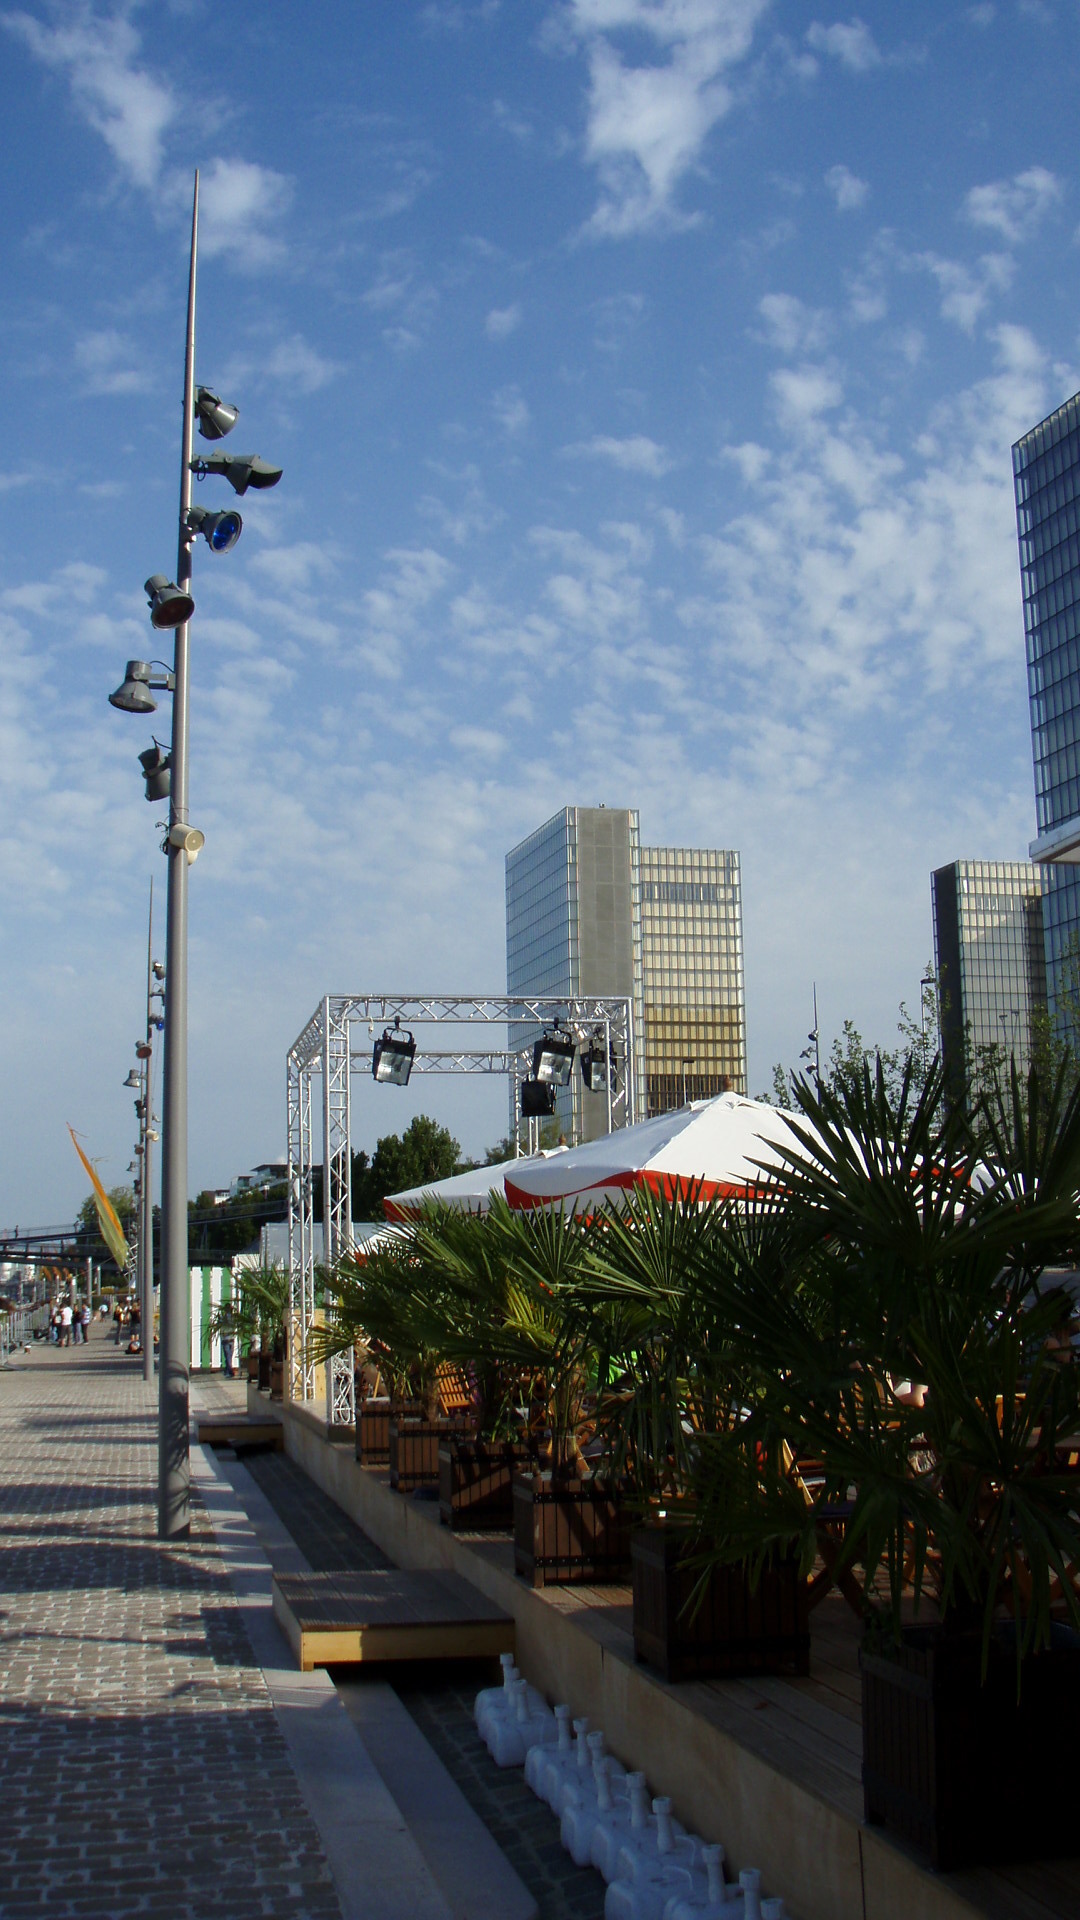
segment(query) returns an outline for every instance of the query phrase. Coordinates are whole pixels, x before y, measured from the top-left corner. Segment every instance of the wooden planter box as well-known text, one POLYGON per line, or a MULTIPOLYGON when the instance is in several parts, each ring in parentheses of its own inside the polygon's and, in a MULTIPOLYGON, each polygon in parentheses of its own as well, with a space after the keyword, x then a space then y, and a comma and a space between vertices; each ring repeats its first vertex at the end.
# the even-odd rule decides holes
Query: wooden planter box
POLYGON ((691 1599, 702 1573, 689 1565, 685 1536, 660 1526, 636 1530, 632 1538, 633 1633, 636 1658, 657 1669, 668 1680, 755 1674, 800 1675, 808 1674, 810 1642, 806 1585, 794 1560, 764 1569, 753 1592, 746 1572, 738 1565, 711 1569, 703 1595, 696 1602, 691 1599))
POLYGON ((257 1353, 257 1374, 258 1386, 260 1390, 269 1392, 271 1387, 271 1356, 269 1351, 257 1353))
POLYGON ((1019 1703, 1014 1649, 999 1643, 992 1646, 986 1683, 981 1685, 979 1638, 946 1640, 936 1628, 907 1627, 896 1653, 861 1651, 865 1818, 903 1837, 939 1870, 1035 1857, 1071 1855, 1077 1851, 1077 1808, 1080 1803, 1080 1752, 1075 1733, 1080 1706, 1080 1641, 1060 1629, 1061 1645, 1025 1659, 1019 1703))
POLYGON ((252 1351, 246 1357, 245 1364, 247 1381, 252 1384, 258 1384, 260 1357, 258 1351, 252 1351))
POLYGON ((462 1424, 448 1421, 427 1422, 422 1419, 399 1415, 395 1410, 389 1421, 389 1485, 399 1492, 408 1493, 422 1487, 437 1488, 439 1479, 439 1445, 451 1435, 464 1436, 467 1430, 462 1424))
POLYGON ((617 1489, 591 1479, 553 1480, 550 1474, 517 1474, 512 1484, 515 1572, 533 1585, 626 1583, 630 1577, 631 1518, 617 1489))
POLYGON ((284 1396, 284 1363, 283 1359, 270 1358, 269 1376, 270 1396, 272 1401, 282 1401, 284 1396))
POLYGON ((534 1457, 529 1445, 512 1441, 489 1442, 452 1436, 438 1447, 440 1520, 451 1528, 476 1531, 510 1531, 513 1526, 513 1482, 515 1474, 528 1469, 534 1457))

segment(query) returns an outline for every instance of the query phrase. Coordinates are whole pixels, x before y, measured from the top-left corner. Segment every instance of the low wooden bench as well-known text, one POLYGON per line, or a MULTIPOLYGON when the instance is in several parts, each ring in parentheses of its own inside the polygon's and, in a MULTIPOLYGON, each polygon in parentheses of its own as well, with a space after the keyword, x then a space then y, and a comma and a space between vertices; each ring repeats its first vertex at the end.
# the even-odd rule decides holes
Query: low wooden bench
POLYGON ((304 1672, 318 1666, 420 1659, 471 1659, 515 1651, 514 1617, 489 1600, 461 1576, 446 1570, 404 1571, 392 1568, 274 1575, 272 1609, 304 1672))
POLYGON ((242 1414, 230 1417, 218 1414, 199 1417, 197 1424, 197 1435, 199 1444, 211 1447, 232 1447, 239 1455, 246 1451, 284 1450, 284 1429, 281 1421, 252 1419, 242 1414))

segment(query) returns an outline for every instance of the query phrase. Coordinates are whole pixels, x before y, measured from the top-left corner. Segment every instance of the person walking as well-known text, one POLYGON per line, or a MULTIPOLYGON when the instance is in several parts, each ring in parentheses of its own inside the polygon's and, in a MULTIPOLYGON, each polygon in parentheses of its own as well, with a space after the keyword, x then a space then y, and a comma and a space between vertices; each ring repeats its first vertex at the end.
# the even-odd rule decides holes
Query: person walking
POLYGON ((91 1322, 91 1309, 88 1301, 83 1304, 80 1313, 81 1334, 83 1343, 89 1343, 89 1330, 91 1322))
POLYGON ((60 1308, 60 1344, 64 1346, 70 1346, 72 1342, 72 1330, 73 1314, 71 1304, 65 1301, 60 1308))
POLYGON ((58 1345, 60 1340, 61 1313, 59 1301, 55 1301, 52 1306, 49 1324, 49 1340, 51 1344, 58 1345))
POLYGON ((121 1341, 121 1332, 123 1321, 123 1309, 119 1298, 117 1298, 113 1315, 115 1326, 115 1343, 118 1349, 121 1341))

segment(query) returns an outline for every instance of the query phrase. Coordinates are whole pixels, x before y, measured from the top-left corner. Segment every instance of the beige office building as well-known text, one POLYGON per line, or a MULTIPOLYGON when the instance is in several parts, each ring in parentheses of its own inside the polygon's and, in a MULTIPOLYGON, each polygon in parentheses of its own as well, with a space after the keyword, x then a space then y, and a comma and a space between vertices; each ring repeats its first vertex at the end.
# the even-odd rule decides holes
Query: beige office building
MULTIPOLYGON (((633 1002, 637 1118, 643 1118, 726 1089, 747 1090, 740 861, 735 851, 642 847, 636 809, 566 807, 520 843, 506 858, 507 988, 509 993, 626 996, 633 1002)), ((594 1137, 607 1128, 606 1100, 584 1090, 578 1075, 559 1099, 558 1126, 572 1140, 594 1137)), ((514 1045, 529 1037, 514 1031, 514 1045)))

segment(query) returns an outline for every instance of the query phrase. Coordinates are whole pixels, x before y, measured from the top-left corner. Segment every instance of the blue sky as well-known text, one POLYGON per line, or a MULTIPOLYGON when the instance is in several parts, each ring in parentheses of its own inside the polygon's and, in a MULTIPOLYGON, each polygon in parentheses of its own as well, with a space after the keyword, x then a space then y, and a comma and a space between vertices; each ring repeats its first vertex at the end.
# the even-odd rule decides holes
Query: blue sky
MULTIPOLYGON (((751 1090, 804 1046, 816 978, 825 1041, 846 1016, 886 1043, 930 956, 929 870, 955 857, 1024 857, 1034 823, 1010 443, 1080 385, 1076 0, 922 0, 838 10, 786 0, 439 0, 81 6, 36 4, 0 13, 5 431, 0 456, 0 757, 3 1053, 8 1113, 0 1187, 3 1224, 67 1219, 85 1190, 63 1123, 76 1126, 109 1182, 123 1180, 135 1133, 123 1081, 141 1025, 148 881, 165 873, 136 761, 154 726, 108 708, 126 657, 153 653, 141 582, 173 565, 188 222, 194 166, 203 190, 197 373, 242 409, 231 446, 283 464, 279 489, 244 499, 245 536, 230 556, 195 555, 190 812, 208 839, 191 879, 191 1185, 218 1184, 284 1147, 284 1052, 325 991, 497 991, 504 980, 503 853, 563 803, 638 805, 645 840, 741 849, 751 1090)), ((366 1142, 431 1110, 477 1151, 505 1130, 504 1087, 427 1079, 402 1094, 357 1081, 354 1130, 366 1142)), ((232 504, 224 483, 207 482, 202 502, 232 504)))

